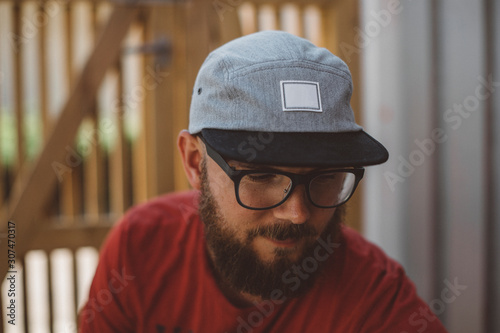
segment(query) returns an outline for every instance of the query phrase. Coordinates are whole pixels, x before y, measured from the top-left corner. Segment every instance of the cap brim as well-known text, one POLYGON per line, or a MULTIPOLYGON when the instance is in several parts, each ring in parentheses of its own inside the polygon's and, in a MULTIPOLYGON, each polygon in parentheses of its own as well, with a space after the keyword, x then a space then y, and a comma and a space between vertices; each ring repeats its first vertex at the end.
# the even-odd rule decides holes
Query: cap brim
POLYGON ((356 167, 374 165, 384 163, 388 158, 388 153, 382 144, 363 131, 335 133, 260 132, 213 129, 203 129, 201 133, 207 143, 226 159, 250 163, 283 166, 349 167, 356 167))

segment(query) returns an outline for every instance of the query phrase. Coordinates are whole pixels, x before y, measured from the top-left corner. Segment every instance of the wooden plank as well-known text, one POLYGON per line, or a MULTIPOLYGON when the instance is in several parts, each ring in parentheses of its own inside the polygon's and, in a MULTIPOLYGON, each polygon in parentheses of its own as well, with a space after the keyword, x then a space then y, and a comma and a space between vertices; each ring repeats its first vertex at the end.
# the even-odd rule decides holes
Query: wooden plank
POLYGON ((193 0, 193 4, 188 8, 186 20, 186 28, 188 36, 187 43, 188 66, 187 75, 187 79, 188 87, 192 88, 199 69, 211 49, 210 48, 210 44, 208 32, 208 19, 206 13, 208 9, 206 6, 206 1, 200 0, 193 0))
MULTIPOLYGON (((131 24, 140 10, 134 7, 116 6, 104 31, 94 51, 88 60, 80 77, 69 99, 65 105, 44 149, 40 155, 31 173, 24 184, 17 184, 11 198, 9 207, 2 209, 2 221, 12 220, 16 222, 17 232, 17 238, 25 240, 19 243, 17 250, 21 253, 30 247, 30 237, 25 237, 28 232, 34 234, 41 226, 37 219, 41 216, 49 195, 59 176, 64 181, 66 173, 71 173, 71 165, 66 165, 67 153, 65 147, 71 142, 82 119, 91 106, 91 101, 95 98, 98 87, 104 76, 106 69, 116 60, 120 50, 121 43, 131 24), (54 169, 57 165, 60 169, 58 174, 54 169)), ((4 275, 7 270, 6 261, 0 262, 0 270, 4 275)), ((7 224, 0 224, 0 233, 6 233, 7 224)), ((0 251, 6 252, 6 242, 1 242, 0 251)))
POLYGON ((304 37, 304 19, 303 6, 300 6, 293 3, 281 7, 282 22, 281 29, 295 35, 300 37, 304 37))
MULTIPOLYGON (((3 207, 4 203, 4 200, 6 200, 5 195, 6 186, 4 182, 6 175, 6 171, 4 168, 3 159, 1 158, 2 154, 2 144, 0 144, 0 203, 0 207, 3 207)), ((3 110, 2 105, 2 94, 0 94, 0 129, 2 129, 2 122, 4 115, 2 111, 3 110)), ((2 80, 2 82, 5 82, 4 74, 0 72, 0 80, 2 80)), ((2 53, 1 55, 0 53, 0 61, 1 59, 2 53)), ((0 310, 0 315, 2 315, 2 313, 0 310)))
MULTIPOLYGON (((74 216, 80 212, 81 208, 81 187, 82 189, 80 178, 76 172, 72 172, 69 178, 68 176, 65 182, 59 182, 60 190, 60 214, 67 216, 74 216)), ((73 27, 71 15, 72 11, 71 12, 72 5, 67 2, 64 13, 64 19, 65 41, 64 45, 66 74, 68 89, 71 93, 74 85, 74 57, 72 44, 73 42, 73 27)), ((68 146, 73 152, 75 159, 79 160, 83 157, 79 154, 78 154, 72 141, 68 146)), ((80 167, 81 162, 78 166, 80 167)))
MULTIPOLYGON (((165 192, 173 188, 172 181, 173 172, 172 163, 172 148, 170 144, 169 135, 171 131, 172 122, 171 118, 172 112, 168 107, 171 94, 170 90, 165 88, 161 83, 159 84, 157 80, 165 80, 159 76, 155 77, 165 71, 165 64, 160 63, 159 58, 161 54, 154 53, 145 57, 144 70, 142 74, 141 89, 144 95, 143 132, 146 159, 142 162, 146 164, 147 188, 147 194, 148 198, 156 196, 160 193, 165 192)), ((159 7, 149 12, 148 19, 144 28, 144 40, 153 43, 158 42, 158 38, 163 35, 166 29, 165 25, 171 24, 173 17, 169 13, 169 8, 165 7, 159 7)))
POLYGON ((294 6, 298 12, 298 18, 296 23, 297 27, 296 29, 297 31, 297 35, 300 37, 305 37, 305 21, 304 23, 305 17, 305 8, 303 5, 299 4, 299 5, 294 6))
MULTIPOLYGON (((109 157, 109 169, 113 171, 109 173, 110 185, 110 211, 115 214, 122 214, 130 203, 126 200, 130 197, 130 185, 127 177, 130 166, 130 153, 128 149, 124 131, 124 110, 123 103, 119 102, 115 107, 114 111, 116 130, 117 134, 116 143, 109 157)), ((118 60, 115 69, 117 77, 117 100, 122 101, 124 96, 122 64, 121 60, 118 60)))
MULTIPOLYGON (((338 8, 333 4, 329 5, 321 6, 322 19, 321 19, 323 27, 323 32, 322 34, 324 38, 322 46, 328 48, 333 54, 340 55, 339 44, 339 31, 337 31, 337 24, 338 8)), ((344 62, 345 60, 349 64, 350 61, 344 57, 344 62)))
POLYGON ((89 246, 99 248, 117 219, 116 216, 112 217, 106 216, 102 216, 94 220, 87 218, 77 217, 72 225, 67 221, 64 227, 57 226, 58 221, 48 218, 42 221, 44 227, 40 228, 36 233, 29 233, 31 240, 29 250, 42 250, 48 252, 61 248, 66 248, 75 251, 82 247, 89 246))
MULTIPOLYGON (((104 165, 103 152, 100 145, 101 135, 101 128, 99 122, 99 110, 97 100, 95 98, 87 119, 91 123, 89 131, 85 135, 85 145, 89 148, 83 164, 84 178, 84 199, 85 215, 94 218, 104 211, 105 199, 105 191, 107 186, 104 182, 104 165)), ((91 41, 95 47, 98 32, 97 19, 97 12, 94 4, 91 14, 91 41)))
MULTIPOLYGON (((147 57, 143 81, 143 86, 146 93, 146 110, 145 115, 147 151, 149 195, 151 197, 174 190, 174 179, 173 157, 176 152, 172 135, 174 131, 172 100, 174 92, 179 83, 173 81, 171 64, 165 60, 171 58, 171 54, 155 53, 147 57)), ((145 30, 146 40, 154 42, 161 42, 161 38, 171 31, 174 24, 174 11, 172 7, 162 6, 151 11, 147 26, 145 30)))
POLYGON ((22 5, 19 3, 15 3, 12 8, 13 30, 15 36, 21 36, 15 39, 14 55, 13 59, 14 65, 14 74, 13 78, 14 88, 14 103, 16 122, 16 143, 17 149, 14 170, 19 171, 24 164, 25 158, 25 153, 24 120, 24 115, 23 106, 24 100, 23 95, 23 87, 24 73, 22 64, 24 47, 22 45, 21 37, 23 32, 21 31, 22 5))
POLYGON ((25 329, 24 331, 25 333, 29 333, 30 329, 29 324, 29 317, 28 306, 29 306, 28 302, 29 296, 28 297, 27 279, 28 271, 24 255, 20 257, 20 263, 22 267, 22 279, 23 301, 22 307, 23 311, 23 321, 25 329))
MULTIPOLYGON (((140 85, 135 85, 129 93, 134 103, 137 107, 136 109, 141 116, 141 132, 133 144, 133 148, 132 152, 133 162, 132 174, 133 180, 133 185, 134 205, 145 201, 149 198, 148 193, 150 193, 147 172, 148 160, 146 134, 145 134, 147 123, 146 109, 143 97, 140 85), (135 90, 140 93, 136 95, 135 90)), ((140 68, 142 69, 146 68, 146 62, 143 55, 133 55, 139 57, 141 64, 140 68)), ((141 32, 141 38, 138 42, 143 45, 147 40, 143 29, 141 32)), ((141 17, 140 24, 141 28, 147 25, 146 15, 141 17)), ((144 75, 143 71, 140 75, 144 75)))
POLYGON ((91 124, 91 128, 87 135, 89 136, 87 139, 86 145, 88 146, 89 152, 85 157, 83 166, 84 178, 84 199, 85 215, 95 217, 104 211, 104 197, 107 184, 104 183, 104 175, 103 152, 99 145, 101 138, 97 114, 97 107, 95 104, 92 108, 90 120, 91 124))
MULTIPOLYGON (((4 182, 4 180, 6 176, 6 171, 4 170, 3 161, 0 160, 0 207, 4 207, 3 206, 5 202, 4 201, 6 200, 4 192, 4 189, 6 186, 4 182)), ((2 125, 2 113, 0 109, 0 129, 2 125)), ((2 156, 2 152, 1 145, 0 146, 0 156, 2 156)))
POLYGON ((305 29, 308 29, 304 33, 305 37, 307 38, 316 45, 320 47, 324 47, 324 34, 326 30, 322 29, 323 25, 322 19, 321 8, 316 5, 312 5, 304 7, 304 20, 306 20, 306 24, 305 29))
POLYGON ((283 5, 293 3, 293 4, 302 5, 308 5, 312 4, 325 5, 332 4, 338 2, 340 2, 340 0, 310 0, 312 1, 304 0, 292 0, 294 1, 286 0, 251 0, 250 2, 260 5, 266 4, 279 5, 283 5))
MULTIPOLYGON (((0 333, 4 333, 5 331, 4 325, 2 319, 2 322, 0 326, 0 333)), ((6 299, 3 297, 5 297, 3 291, 0 290, 0 299, 2 300, 6 299)), ((2 317, 0 318, 5 318, 4 315, 4 310, 2 309, 0 309, 0 314, 2 317)), ((26 331, 24 332, 28 333, 30 332, 26 331)), ((2 307, 3 309, 3 306, 2 307)))
POLYGON ((47 293, 48 298, 47 301, 47 306, 49 318, 49 332, 54 333, 55 326, 54 323, 54 289, 52 284, 53 280, 52 275, 53 277, 52 268, 53 268, 51 252, 46 252, 47 262, 47 288, 48 286, 47 293))
MULTIPOLYGON (((39 37, 38 50, 38 60, 39 80, 40 108, 42 125, 43 137, 44 141, 47 140, 51 126, 51 121, 50 116, 48 112, 48 92, 47 85, 48 87, 47 74, 47 65, 46 42, 47 44, 46 31, 46 25, 41 24, 39 28, 38 39, 39 37)), ((45 10, 45 2, 40 2, 38 9, 38 16, 43 17, 45 10)))
POLYGON ((73 307, 74 305, 74 310, 75 318, 78 318, 78 303, 79 297, 78 286, 79 282, 78 265, 77 259, 76 250, 72 250, 71 252, 72 264, 72 272, 73 290, 73 294, 74 302, 73 307))
MULTIPOLYGON (((3 322, 0 326, 0 333, 4 333, 4 325, 3 322)), ((4 300, 4 294, 0 289, 0 299, 4 300)), ((4 313, 3 309, 0 309, 0 315, 1 315, 3 319, 4 317, 4 313)), ((26 333, 29 333, 27 330, 26 333)))
POLYGON ((227 12, 224 17, 224 20, 218 20, 220 33, 220 37, 219 44, 221 45, 241 36, 242 36, 242 29, 239 17, 237 7, 235 10, 227 12))
MULTIPOLYGON (((186 59, 185 68, 187 97, 186 105, 190 105, 191 94, 198 71, 206 57, 210 51, 210 45, 209 36, 207 32, 207 27, 209 22, 206 14, 207 10, 204 6, 207 4, 202 0, 193 0, 192 6, 189 6, 186 12, 185 30, 186 32, 186 59)), ((184 175, 183 169, 180 174, 184 175)))
POLYGON ((282 13, 281 9, 282 7, 278 4, 274 4, 270 7, 273 13, 274 23, 273 21, 274 30, 281 30, 283 25, 282 22, 282 13))
POLYGON ((238 11, 241 22, 241 30, 242 35, 245 35, 257 32, 258 22, 257 12, 256 7, 253 3, 247 2, 238 7, 238 11))
MULTIPOLYGON (((100 146, 101 134, 101 130, 99 122, 99 108, 96 97, 86 120, 91 124, 84 135, 84 143, 87 148, 87 153, 83 164, 84 180, 84 213, 86 216, 97 217, 104 209, 105 191, 107 186, 104 182, 104 167, 103 152, 100 146)), ((97 14, 96 10, 92 10, 91 15, 91 38, 95 47, 97 32, 97 14)), ((110 75, 108 72, 107 76, 108 80, 110 75)))
POLYGON ((178 133, 183 129, 188 129, 189 109, 191 94, 193 88, 189 86, 187 77, 188 65, 188 55, 187 46, 188 34, 186 25, 187 11, 186 6, 176 5, 174 8, 174 24, 171 29, 172 43, 175 47, 172 47, 171 68, 172 73, 165 84, 169 84, 173 92, 172 101, 173 119, 173 131, 171 135, 174 146, 174 152, 173 156, 174 164, 174 186, 175 190, 184 190, 189 188, 189 184, 185 175, 180 155, 177 151, 176 145, 178 133))
MULTIPOLYGON (((0 333, 3 333, 4 331, 3 319, 2 322, 0 324, 0 333)), ((4 318, 3 306, 1 307, 0 308, 0 314, 1 318, 4 318)), ((0 288, 0 299, 3 300, 4 298, 4 294, 0 288)))

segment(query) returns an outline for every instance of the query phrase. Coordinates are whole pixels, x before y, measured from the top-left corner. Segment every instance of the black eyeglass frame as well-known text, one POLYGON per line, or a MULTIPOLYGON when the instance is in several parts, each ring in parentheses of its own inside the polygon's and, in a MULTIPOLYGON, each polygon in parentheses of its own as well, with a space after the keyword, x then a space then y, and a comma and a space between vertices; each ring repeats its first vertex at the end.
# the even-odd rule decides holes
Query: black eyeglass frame
POLYGON ((251 170, 237 170, 230 166, 222 156, 205 141, 203 137, 199 135, 207 150, 207 154, 216 162, 233 182, 235 189, 235 194, 237 201, 242 207, 253 210, 265 210, 277 207, 285 202, 290 196, 296 186, 304 184, 309 201, 315 206, 319 208, 335 208, 345 203, 351 198, 364 175, 364 168, 360 167, 347 169, 339 169, 315 171, 307 174, 298 174, 271 169, 251 170), (258 174, 261 173, 270 173, 282 175, 289 177, 292 181, 292 185, 282 200, 276 204, 268 207, 260 208, 251 207, 244 204, 241 200, 239 194, 239 188, 241 179, 245 176, 251 174, 258 174), (342 202, 332 206, 322 206, 317 204, 312 200, 309 187, 311 180, 320 175, 333 172, 346 172, 351 173, 355 176, 355 180, 353 188, 349 196, 342 202))

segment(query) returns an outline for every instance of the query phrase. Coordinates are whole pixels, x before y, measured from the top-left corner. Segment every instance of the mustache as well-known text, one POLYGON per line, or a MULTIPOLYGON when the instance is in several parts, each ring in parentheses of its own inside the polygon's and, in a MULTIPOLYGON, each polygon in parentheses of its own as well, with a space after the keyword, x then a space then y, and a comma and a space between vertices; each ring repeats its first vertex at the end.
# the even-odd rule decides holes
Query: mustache
POLYGON ((305 237, 309 237, 318 236, 317 231, 311 226, 305 223, 301 224, 297 224, 287 223, 288 224, 281 223, 283 224, 278 224, 262 226, 251 230, 247 236, 247 241, 249 242, 255 238, 261 236, 277 240, 284 240, 289 239, 298 240, 305 237))

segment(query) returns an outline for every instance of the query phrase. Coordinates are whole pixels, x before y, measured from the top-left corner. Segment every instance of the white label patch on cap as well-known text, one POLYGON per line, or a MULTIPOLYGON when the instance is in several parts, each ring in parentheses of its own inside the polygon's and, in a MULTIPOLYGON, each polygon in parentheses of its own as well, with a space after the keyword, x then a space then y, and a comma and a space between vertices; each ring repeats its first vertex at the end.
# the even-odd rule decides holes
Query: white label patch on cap
POLYGON ((321 101, 319 84, 318 82, 304 81, 297 81, 289 80, 287 81, 280 81, 283 111, 301 111, 322 112, 322 108, 321 101))

